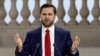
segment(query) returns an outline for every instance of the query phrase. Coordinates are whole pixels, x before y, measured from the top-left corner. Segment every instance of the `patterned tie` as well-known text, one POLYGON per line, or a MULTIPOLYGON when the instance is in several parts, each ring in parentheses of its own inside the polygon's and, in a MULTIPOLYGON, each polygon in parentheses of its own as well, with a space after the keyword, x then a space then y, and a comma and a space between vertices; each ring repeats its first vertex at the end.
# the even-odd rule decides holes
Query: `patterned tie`
POLYGON ((51 49, 50 40, 50 36, 48 28, 46 31, 45 40, 45 56, 51 56, 51 49))

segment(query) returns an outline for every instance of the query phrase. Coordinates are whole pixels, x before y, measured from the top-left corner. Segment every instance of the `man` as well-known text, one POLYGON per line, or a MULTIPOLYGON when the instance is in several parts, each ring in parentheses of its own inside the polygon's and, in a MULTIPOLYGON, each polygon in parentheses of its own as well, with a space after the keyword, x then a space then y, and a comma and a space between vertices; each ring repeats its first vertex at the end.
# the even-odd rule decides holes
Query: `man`
POLYGON ((15 33, 14 39, 17 45, 17 47, 15 53, 16 56, 30 56, 28 55, 35 56, 67 56, 65 55, 70 56, 79 56, 79 53, 77 49, 79 45, 80 41, 80 37, 79 39, 77 35, 75 39, 72 43, 71 35, 70 37, 70 32, 67 30, 62 29, 54 25, 54 21, 56 14, 56 8, 51 4, 45 4, 40 8, 40 12, 41 22, 42 23, 41 27, 38 28, 34 30, 28 32, 26 36, 26 38, 24 43, 23 45, 20 37, 18 33, 16 35, 15 33))

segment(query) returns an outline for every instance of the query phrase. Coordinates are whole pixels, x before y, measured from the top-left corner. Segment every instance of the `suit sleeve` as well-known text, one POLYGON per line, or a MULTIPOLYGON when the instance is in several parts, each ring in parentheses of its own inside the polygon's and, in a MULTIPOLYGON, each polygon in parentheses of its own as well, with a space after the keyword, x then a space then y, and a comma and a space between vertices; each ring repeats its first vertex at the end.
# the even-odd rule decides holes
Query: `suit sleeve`
POLYGON ((66 47, 65 48, 67 52, 66 52, 68 56, 79 56, 79 53, 77 49, 77 52, 74 54, 72 54, 71 49, 72 45, 72 41, 71 36, 69 30, 66 35, 66 47))
POLYGON ((15 51, 15 56, 29 56, 29 52, 30 54, 29 49, 30 51, 29 47, 29 43, 30 39, 29 40, 30 35, 28 33, 26 36, 25 42, 24 40, 22 51, 20 53, 18 50, 18 46, 15 51))

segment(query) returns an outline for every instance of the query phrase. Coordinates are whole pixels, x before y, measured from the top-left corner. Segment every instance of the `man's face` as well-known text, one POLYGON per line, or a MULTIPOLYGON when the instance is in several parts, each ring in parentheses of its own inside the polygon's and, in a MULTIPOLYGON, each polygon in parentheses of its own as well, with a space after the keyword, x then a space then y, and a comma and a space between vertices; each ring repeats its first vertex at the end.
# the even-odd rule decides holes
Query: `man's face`
POLYGON ((49 27, 53 24, 55 16, 54 12, 52 7, 46 7, 48 8, 43 8, 41 12, 41 16, 40 14, 42 24, 46 27, 49 27))

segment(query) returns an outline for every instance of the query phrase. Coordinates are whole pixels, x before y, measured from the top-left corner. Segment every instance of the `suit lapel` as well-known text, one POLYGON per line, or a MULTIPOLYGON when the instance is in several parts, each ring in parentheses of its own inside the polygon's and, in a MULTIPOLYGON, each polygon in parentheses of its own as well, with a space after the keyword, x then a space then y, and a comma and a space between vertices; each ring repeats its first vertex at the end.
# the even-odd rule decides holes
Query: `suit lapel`
POLYGON ((59 47, 60 47, 61 40, 60 42, 61 38, 60 36, 61 36, 58 28, 55 26, 55 43, 56 47, 55 48, 54 51, 55 53, 54 54, 55 56, 59 56, 59 53, 58 52, 59 51, 60 51, 59 47), (58 51, 55 49, 58 48, 58 51))
POLYGON ((43 28, 40 27, 37 34, 38 38, 36 39, 39 41, 37 41, 39 44, 39 48, 38 48, 40 56, 42 56, 42 40, 41 42, 42 38, 42 33, 41 35, 42 31, 41 29, 43 28))

